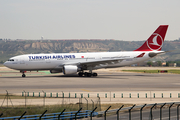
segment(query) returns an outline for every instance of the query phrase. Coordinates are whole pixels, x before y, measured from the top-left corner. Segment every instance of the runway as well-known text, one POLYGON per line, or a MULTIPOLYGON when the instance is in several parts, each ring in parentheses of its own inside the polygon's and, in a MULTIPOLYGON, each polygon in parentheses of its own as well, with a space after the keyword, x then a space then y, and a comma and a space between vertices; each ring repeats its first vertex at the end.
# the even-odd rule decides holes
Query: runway
POLYGON ((65 76, 62 74, 52 74, 38 73, 34 72, 28 73, 26 78, 22 78, 20 73, 16 71, 10 71, 2 72, 2 70, 1 69, 0 76, 0 93, 5 93, 5 90, 8 90, 9 92, 16 93, 20 93, 24 90, 31 92, 38 92, 44 90, 44 91, 53 92, 58 92, 62 91, 67 92, 97 92, 118 91, 180 91, 180 84, 179 80, 180 76, 179 74, 166 74, 162 73, 158 74, 136 73, 112 72, 114 71, 103 71, 99 70, 97 71, 98 75, 97 77, 79 77, 76 75, 69 76, 65 76))
MULTIPOLYGON (((47 97, 50 97, 51 92, 53 98, 49 98, 50 102, 46 98, 46 104, 59 104, 59 101, 57 101, 56 96, 62 97, 62 92, 67 99, 66 102, 69 103, 77 103, 77 100, 72 99, 68 99, 69 95, 74 99, 77 94, 77 98, 80 98, 82 93, 84 97, 92 99, 97 99, 97 94, 101 99, 101 103, 128 103, 139 104, 152 103, 175 102, 179 101, 180 88, 179 77, 180 79, 180 74, 158 73, 158 74, 121 72, 121 70, 124 69, 134 69, 132 68, 122 68, 114 69, 100 70, 96 71, 99 75, 96 77, 78 77, 77 75, 65 76, 62 73, 58 74, 51 74, 45 71, 39 72, 26 72, 26 78, 22 78, 20 73, 17 71, 0 67, 0 94, 5 94, 7 89, 10 94, 22 95, 23 90, 24 91, 28 92, 31 97, 34 91, 35 96, 39 96, 40 92, 42 98, 44 90, 47 94, 47 97), (153 98, 154 94, 156 94, 156 98, 153 98), (137 94, 140 94, 138 99, 137 94), (131 92, 131 98, 129 97, 131 92), (121 98, 123 93, 123 99, 121 98), (162 97, 162 92, 163 94, 163 100, 162 97)), ((41 99, 36 99, 28 100, 30 104, 43 104, 41 99)), ((14 99, 12 103, 18 105, 23 104, 22 100, 16 103, 14 99)), ((139 67, 135 69, 140 69, 139 67)))

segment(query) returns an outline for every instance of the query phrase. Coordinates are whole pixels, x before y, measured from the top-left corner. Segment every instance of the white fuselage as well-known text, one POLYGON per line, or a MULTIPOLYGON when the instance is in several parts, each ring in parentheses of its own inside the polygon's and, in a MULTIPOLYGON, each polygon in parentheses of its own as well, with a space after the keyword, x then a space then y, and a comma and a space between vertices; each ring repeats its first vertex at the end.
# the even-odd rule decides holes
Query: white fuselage
POLYGON ((64 65, 77 65, 77 67, 79 63, 86 62, 91 62, 99 60, 101 61, 111 59, 120 59, 120 61, 119 62, 115 62, 103 64, 103 63, 92 67, 93 71, 94 69, 107 68, 111 68, 125 66, 129 65, 150 59, 149 53, 160 53, 164 51, 130 51, 128 52, 104 52, 84 53, 63 53, 43 54, 31 54, 21 55, 10 58, 10 60, 5 62, 4 65, 12 69, 14 69, 24 71, 43 70, 60 70, 60 72, 64 65), (136 57, 139 55, 143 53, 146 53, 141 57, 136 57))

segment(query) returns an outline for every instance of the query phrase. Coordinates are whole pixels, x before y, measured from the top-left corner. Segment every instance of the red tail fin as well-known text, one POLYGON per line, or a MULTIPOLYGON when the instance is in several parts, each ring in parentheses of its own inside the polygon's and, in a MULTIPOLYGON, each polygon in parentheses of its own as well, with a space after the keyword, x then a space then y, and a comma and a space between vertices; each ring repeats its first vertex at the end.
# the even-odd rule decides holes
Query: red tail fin
POLYGON ((133 51, 160 51, 163 45, 164 40, 168 26, 169 25, 160 25, 155 31, 146 41, 141 47, 133 51))

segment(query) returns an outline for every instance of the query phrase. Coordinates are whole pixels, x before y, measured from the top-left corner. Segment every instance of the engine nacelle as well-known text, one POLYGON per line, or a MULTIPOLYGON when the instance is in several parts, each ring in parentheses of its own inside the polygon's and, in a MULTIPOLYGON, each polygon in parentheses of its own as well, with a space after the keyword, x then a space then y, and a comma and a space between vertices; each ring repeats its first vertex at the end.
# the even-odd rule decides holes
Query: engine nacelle
POLYGON ((50 73, 59 73, 63 71, 60 70, 50 70, 50 73))
POLYGON ((150 54, 149 52, 149 57, 151 57, 151 58, 156 56, 158 54, 156 53, 151 52, 150 54))
POLYGON ((62 70, 64 74, 76 74, 78 70, 78 67, 74 65, 65 65, 62 70))

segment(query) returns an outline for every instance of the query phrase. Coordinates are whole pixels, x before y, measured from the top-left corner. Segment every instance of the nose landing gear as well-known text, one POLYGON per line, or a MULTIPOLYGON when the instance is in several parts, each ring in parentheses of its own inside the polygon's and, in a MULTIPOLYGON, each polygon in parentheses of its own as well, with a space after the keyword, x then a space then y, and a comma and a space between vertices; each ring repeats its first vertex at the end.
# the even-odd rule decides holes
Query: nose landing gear
POLYGON ((26 77, 26 76, 23 72, 22 77, 26 77))
POLYGON ((22 73, 22 77, 26 77, 25 72, 27 71, 19 71, 22 73))

